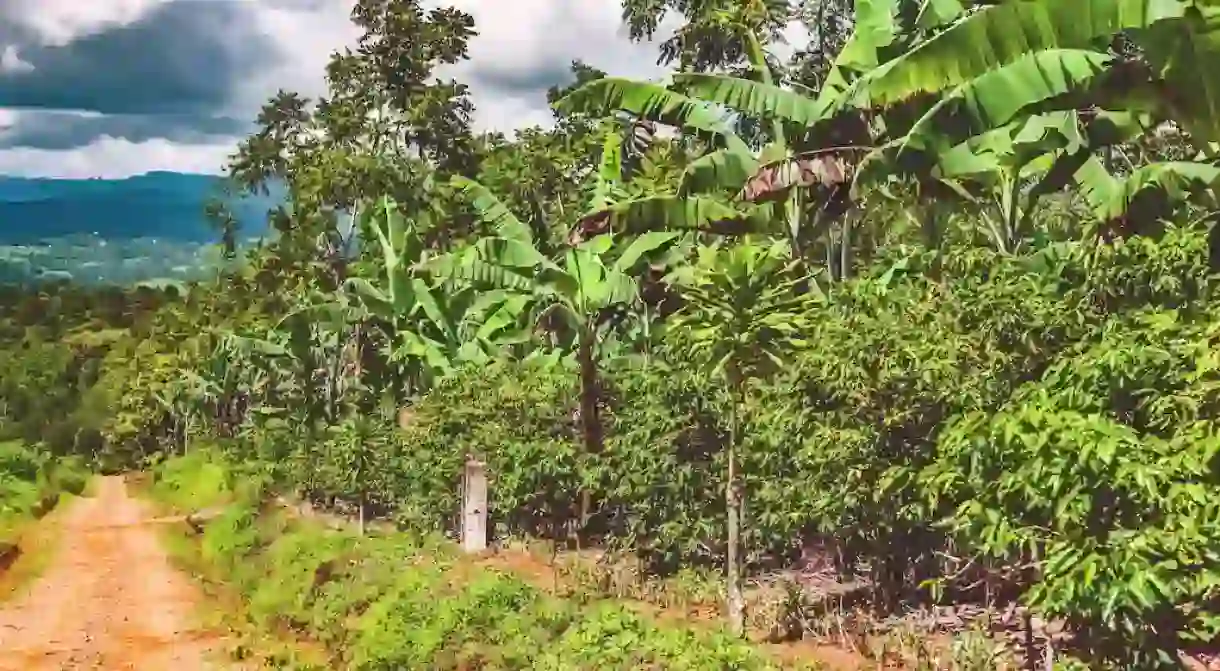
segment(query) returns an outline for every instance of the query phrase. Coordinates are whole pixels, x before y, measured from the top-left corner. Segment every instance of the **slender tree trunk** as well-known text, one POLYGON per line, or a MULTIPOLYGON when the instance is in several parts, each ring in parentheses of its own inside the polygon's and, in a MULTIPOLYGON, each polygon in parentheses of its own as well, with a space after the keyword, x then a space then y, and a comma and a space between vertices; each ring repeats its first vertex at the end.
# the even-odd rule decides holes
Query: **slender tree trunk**
POLYGON ((920 223, 925 245, 931 250, 937 252, 928 271, 928 275, 935 281, 939 282, 941 278, 941 272, 942 260, 939 254, 943 235, 942 229, 944 220, 943 214, 939 205, 934 203, 920 207, 920 223))
POLYGON ((842 222, 842 226, 840 246, 840 257, 839 264, 841 279, 848 279, 851 273, 852 259, 851 232, 852 222, 852 213, 844 214, 842 222))
POLYGON ((730 431, 727 457, 728 461, 725 489, 727 522, 726 583, 727 600, 726 607, 730 630, 736 636, 744 636, 744 599, 742 587, 742 573, 739 554, 741 545, 740 531, 741 509, 741 499, 737 481, 737 455, 739 427, 739 409, 735 399, 730 410, 730 431))
POLYGON ((358 534, 361 538, 365 535, 366 523, 366 498, 363 486, 362 486, 359 498, 358 507, 358 534))
MULTIPOLYGON (((578 349, 580 372, 580 405, 582 436, 586 455, 600 454, 603 446, 603 438, 598 399, 598 373, 594 356, 594 346, 592 334, 582 333, 578 349)), ((582 532, 587 527, 591 510, 591 495, 587 488, 583 487, 580 496, 580 528, 582 532)))

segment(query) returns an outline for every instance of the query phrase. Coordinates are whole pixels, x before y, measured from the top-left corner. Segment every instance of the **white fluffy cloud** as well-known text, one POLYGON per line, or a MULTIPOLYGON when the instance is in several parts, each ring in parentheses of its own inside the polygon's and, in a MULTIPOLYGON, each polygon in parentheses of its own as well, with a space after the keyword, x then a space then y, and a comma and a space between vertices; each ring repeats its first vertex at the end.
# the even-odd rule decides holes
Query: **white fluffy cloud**
MULTIPOLYGON (((504 131, 550 121, 543 92, 577 58, 616 75, 651 78, 662 74, 655 64, 655 46, 629 43, 621 27, 619 0, 444 0, 474 16, 479 34, 471 43, 471 60, 454 67, 450 74, 471 85, 477 107, 476 126, 504 131)), ((313 96, 323 91, 322 71, 331 52, 353 42, 358 33, 348 20, 351 0, 235 0, 248 3, 245 15, 279 59, 233 83, 229 104, 217 113, 251 120, 260 103, 280 87, 313 96)), ((237 137, 222 142, 208 137, 205 144, 186 144, 165 139, 137 141, 101 136, 73 149, 51 150, 16 147, 0 149, 0 173, 64 177, 124 175, 153 170, 218 172, 237 137)), ((44 46, 69 45, 76 40, 132 25, 164 3, 217 0, 0 0, 0 24, 15 25, 44 46)), ((12 68, 29 67, 20 50, 4 42, 0 31, 0 77, 4 77, 4 62, 12 68)), ((21 115, 8 111, 8 124, 19 123, 21 115)), ((0 140, 4 132, 5 113, 0 109, 0 140)), ((198 77, 206 78, 214 74, 199 70, 198 77)))
POLYGON ((73 179, 96 178, 122 178, 154 171, 170 171, 192 173, 217 173, 233 147, 230 143, 202 144, 180 143, 161 138, 136 142, 104 135, 81 147, 63 150, 16 148, 0 151, 0 175, 73 179))
POLYGON ((33 66, 22 60, 14 45, 7 45, 0 53, 0 73, 13 72, 27 72, 32 70, 33 66))
POLYGON ((156 6, 169 0, 94 0, 90 2, 79 0, 0 0, 0 17, 17 27, 30 31, 35 34, 41 43, 53 46, 63 46, 76 39, 112 28, 129 24, 143 17, 156 6))

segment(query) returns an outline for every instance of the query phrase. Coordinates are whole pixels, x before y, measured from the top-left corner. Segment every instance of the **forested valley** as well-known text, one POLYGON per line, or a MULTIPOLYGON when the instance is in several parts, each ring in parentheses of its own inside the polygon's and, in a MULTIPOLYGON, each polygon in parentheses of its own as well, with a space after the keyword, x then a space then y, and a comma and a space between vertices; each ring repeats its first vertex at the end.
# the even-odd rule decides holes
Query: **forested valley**
MULTIPOLYGON (((0 503, 9 518, 29 517, 59 490, 81 493, 87 472, 136 474, 151 498, 183 514, 215 509, 182 543, 184 563, 242 595, 247 625, 308 640, 316 668, 389 669, 1220 669, 1220 305, 1220 207, 1220 3, 1216 0, 829 0, 824 2, 623 0, 623 26, 636 39, 651 39, 666 11, 683 19, 659 56, 673 71, 664 83, 614 78, 580 61, 548 95, 555 124, 506 135, 473 131, 470 89, 436 72, 463 59, 478 27, 467 13, 410 0, 358 0, 351 16, 363 37, 329 62, 327 96, 313 102, 286 90, 267 103, 227 169, 240 190, 284 185, 286 203, 268 215, 274 234, 255 247, 225 249, 235 263, 206 281, 148 288, 50 284, 2 289, 0 311, 0 503), (487 465, 492 559, 470 559, 457 550, 463 465, 472 459, 487 465), (780 29, 801 20, 812 35, 787 61, 776 56, 780 29)), ((249 645, 240 654, 305 668, 306 661, 249 645)))

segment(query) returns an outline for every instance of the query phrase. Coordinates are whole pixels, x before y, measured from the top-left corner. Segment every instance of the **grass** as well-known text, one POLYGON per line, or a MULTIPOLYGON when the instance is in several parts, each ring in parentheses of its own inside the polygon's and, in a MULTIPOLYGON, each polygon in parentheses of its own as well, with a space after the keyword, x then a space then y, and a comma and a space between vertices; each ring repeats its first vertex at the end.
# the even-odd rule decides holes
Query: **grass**
POLYGON ((57 514, 53 511, 40 519, 30 518, 20 520, 8 519, 0 530, 0 534, 5 540, 0 543, 11 554, 0 571, 0 603, 17 597, 42 574, 54 554, 58 544, 60 529, 55 519, 57 514))
POLYGON ((535 669, 553 671, 668 669, 696 671, 818 668, 812 664, 781 663, 762 651, 711 626, 696 626, 656 617, 613 599, 566 599, 535 584, 513 567, 464 556, 449 542, 394 533, 360 536, 306 519, 295 519, 277 506, 259 506, 263 494, 255 480, 235 476, 212 457, 194 455, 163 464, 148 491, 158 502, 182 512, 221 505, 225 511, 185 546, 181 538, 171 544, 198 576, 221 586, 244 604, 233 628, 254 644, 241 644, 235 654, 268 656, 263 661, 282 668, 357 669, 371 671, 395 669, 535 669))
POLYGON ((19 442, 0 443, 0 558, 0 601, 15 597, 41 574, 54 554, 60 531, 55 519, 55 512, 67 501, 73 497, 85 494, 90 488, 91 480, 82 462, 74 459, 46 459, 19 442))

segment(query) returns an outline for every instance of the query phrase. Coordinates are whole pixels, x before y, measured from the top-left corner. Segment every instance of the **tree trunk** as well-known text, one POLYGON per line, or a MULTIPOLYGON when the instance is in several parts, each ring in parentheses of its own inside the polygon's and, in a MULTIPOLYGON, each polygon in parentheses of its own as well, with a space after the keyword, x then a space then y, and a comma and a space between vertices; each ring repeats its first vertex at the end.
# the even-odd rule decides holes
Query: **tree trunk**
POLYGON ((844 215, 841 226, 841 232, 839 270, 841 279, 847 279, 851 277, 852 257, 852 244, 851 239, 852 213, 850 212, 844 215))
MULTIPOLYGON (((590 334, 582 333, 578 351, 580 371, 580 407, 582 436, 586 455, 597 454, 602 451, 603 443, 602 425, 600 419, 598 397, 598 378, 592 338, 590 334)), ((579 524, 582 531, 587 527, 591 508, 591 496, 587 488, 582 487, 580 495, 580 517, 579 524)))
POLYGON ((739 551, 741 543, 740 533, 741 509, 741 499, 737 482, 738 407, 735 401, 731 409, 727 473, 725 488, 727 523, 726 579, 727 604, 727 613, 730 630, 734 635, 739 637, 744 635, 744 602, 739 551))

